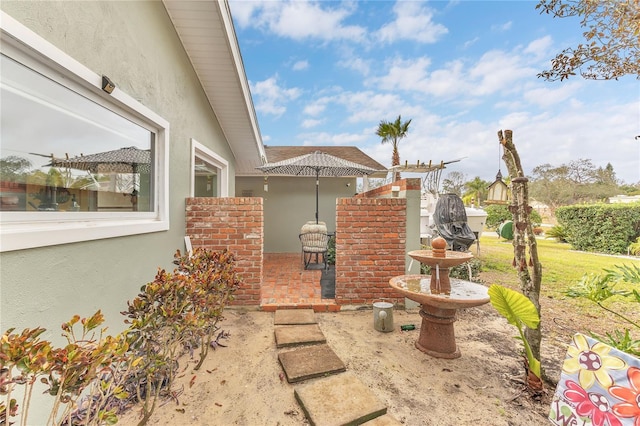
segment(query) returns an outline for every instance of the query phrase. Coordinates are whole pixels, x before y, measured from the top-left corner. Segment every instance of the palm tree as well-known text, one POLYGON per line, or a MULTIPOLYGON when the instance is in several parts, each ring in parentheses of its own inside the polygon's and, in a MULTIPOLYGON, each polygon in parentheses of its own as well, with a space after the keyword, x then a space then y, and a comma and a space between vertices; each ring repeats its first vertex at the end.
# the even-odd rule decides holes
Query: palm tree
MULTIPOLYGON (((376 132, 376 135, 382 138, 382 144, 389 142, 393 145, 392 166, 400 166, 400 158, 398 150, 398 144, 401 139, 407 136, 409 126, 412 120, 410 119, 403 123, 400 114, 394 122, 388 122, 384 120, 381 121, 376 132)), ((394 174, 394 182, 400 179, 400 173, 396 171, 394 174)))
POLYGON ((487 190, 489 183, 483 180, 476 176, 473 180, 465 183, 465 187, 467 190, 467 194, 473 194, 475 201, 476 206, 480 206, 483 199, 486 198, 487 190))

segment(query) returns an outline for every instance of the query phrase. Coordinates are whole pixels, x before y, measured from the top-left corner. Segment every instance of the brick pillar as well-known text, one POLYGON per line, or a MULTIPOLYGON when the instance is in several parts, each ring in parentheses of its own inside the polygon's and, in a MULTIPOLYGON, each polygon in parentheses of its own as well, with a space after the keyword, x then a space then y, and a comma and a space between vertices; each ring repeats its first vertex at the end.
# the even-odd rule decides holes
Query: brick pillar
POLYGON ((393 303, 404 304, 404 298, 399 296, 389 285, 389 278, 405 274, 406 216, 406 199, 400 198, 345 198, 338 200, 336 216, 336 303, 340 305, 357 305, 370 304, 383 298, 393 303))
POLYGON ((236 291, 233 305, 260 305, 260 290, 263 274, 263 254, 264 222, 263 199, 254 197, 218 198, 198 198, 186 198, 186 234, 190 236, 193 247, 204 247, 218 251, 229 249, 236 256, 236 268, 243 282, 240 288, 236 291))
MULTIPOLYGON (((417 197, 418 203, 421 186, 420 179, 411 178, 391 183, 353 197, 338 200, 336 212, 336 303, 340 305, 367 305, 382 299, 403 306, 405 299, 389 286, 389 280, 393 277, 405 274, 406 252, 411 249, 419 248, 419 236, 412 235, 409 242, 407 238, 407 197, 417 197)), ((413 213, 419 216, 419 211, 413 213)))

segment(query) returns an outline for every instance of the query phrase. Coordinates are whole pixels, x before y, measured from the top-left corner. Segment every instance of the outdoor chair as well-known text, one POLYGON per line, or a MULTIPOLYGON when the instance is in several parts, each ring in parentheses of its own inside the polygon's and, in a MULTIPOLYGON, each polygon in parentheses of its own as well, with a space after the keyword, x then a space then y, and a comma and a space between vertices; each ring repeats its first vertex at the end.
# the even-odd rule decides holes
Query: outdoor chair
POLYGON ((315 263, 320 263, 319 258, 321 255, 325 270, 328 267, 327 258, 329 238, 330 238, 326 231, 312 231, 299 234, 299 238, 302 245, 302 258, 305 270, 309 266, 315 255, 315 263))

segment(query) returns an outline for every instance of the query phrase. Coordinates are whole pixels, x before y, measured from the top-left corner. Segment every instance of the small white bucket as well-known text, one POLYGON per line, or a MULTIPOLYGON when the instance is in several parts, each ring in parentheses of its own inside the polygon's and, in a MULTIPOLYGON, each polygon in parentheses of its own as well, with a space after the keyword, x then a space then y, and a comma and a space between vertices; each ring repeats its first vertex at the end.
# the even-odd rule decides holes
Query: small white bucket
POLYGON ((374 324, 374 329, 381 332, 389 332, 393 331, 394 327, 393 318, 393 304, 388 302, 374 302, 373 305, 374 324))

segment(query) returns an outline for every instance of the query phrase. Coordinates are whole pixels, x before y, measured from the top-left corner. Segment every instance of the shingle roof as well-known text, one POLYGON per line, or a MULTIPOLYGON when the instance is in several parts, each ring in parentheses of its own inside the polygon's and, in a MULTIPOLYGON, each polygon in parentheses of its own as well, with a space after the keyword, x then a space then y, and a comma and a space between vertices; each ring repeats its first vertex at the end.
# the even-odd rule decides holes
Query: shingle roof
MULTIPOLYGON (((370 175, 371 177, 382 178, 386 177, 387 173, 387 168, 366 154, 357 147, 349 146, 269 146, 265 145, 265 151, 268 163, 273 163, 314 152, 319 151, 356 163, 381 171, 381 172, 370 175)), ((251 175, 263 175, 261 171, 256 169, 251 175)), ((250 174, 242 174, 247 177, 250 174)))

